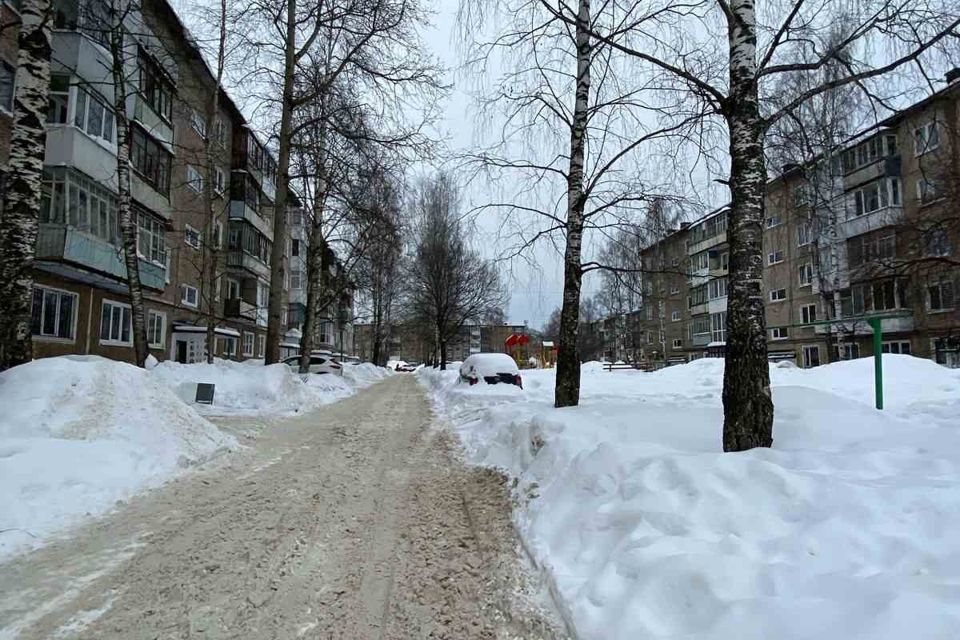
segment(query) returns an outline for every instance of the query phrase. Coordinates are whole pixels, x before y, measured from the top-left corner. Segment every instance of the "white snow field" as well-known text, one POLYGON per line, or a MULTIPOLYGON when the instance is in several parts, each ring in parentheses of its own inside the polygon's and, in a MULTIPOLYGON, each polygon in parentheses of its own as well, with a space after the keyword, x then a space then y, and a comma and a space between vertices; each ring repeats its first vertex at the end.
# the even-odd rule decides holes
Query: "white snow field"
POLYGON ((502 468, 515 479, 519 506, 514 518, 526 545, 553 582, 562 609, 582 638, 591 639, 883 640, 957 638, 960 617, 960 372, 911 356, 884 355, 886 411, 873 409, 873 359, 867 358, 804 370, 791 366, 770 366, 776 412, 773 448, 734 454, 721 454, 723 360, 707 359, 653 373, 602 370, 596 362, 584 366, 580 407, 553 409, 554 371, 523 371, 524 388, 456 384, 456 372, 425 369, 417 375, 433 394, 437 411, 457 428, 471 462, 502 468))
POLYGON ((83 516, 102 514, 140 490, 162 484, 184 469, 240 445, 200 414, 282 414, 309 410, 340 399, 390 374, 386 370, 370 364, 348 365, 345 376, 311 375, 304 381, 284 364, 262 367, 262 361, 243 363, 216 361, 213 365, 161 363, 149 370, 95 356, 69 356, 41 359, 0 373, 0 558, 41 545, 46 539, 78 522, 83 516), (217 384, 214 406, 194 404, 197 381, 217 384))

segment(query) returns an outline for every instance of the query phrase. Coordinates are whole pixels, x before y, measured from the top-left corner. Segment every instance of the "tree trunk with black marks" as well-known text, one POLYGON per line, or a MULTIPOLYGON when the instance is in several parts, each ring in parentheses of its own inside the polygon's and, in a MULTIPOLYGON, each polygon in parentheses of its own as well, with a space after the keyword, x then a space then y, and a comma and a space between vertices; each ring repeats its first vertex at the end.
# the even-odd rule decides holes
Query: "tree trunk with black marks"
POLYGON ((21 9, 21 20, 18 43, 14 120, 11 134, 9 166, 0 214, 0 371, 30 361, 33 355, 31 325, 33 278, 32 272, 37 238, 46 132, 44 123, 48 107, 51 47, 50 0, 24 0, 21 9))
POLYGON ((740 451, 772 444, 773 407, 770 389, 765 320, 762 292, 762 237, 766 175, 763 151, 764 123, 759 114, 756 49, 756 21, 753 0, 732 0, 729 6, 728 24, 730 93, 725 105, 725 116, 729 125, 731 165, 730 183, 731 197, 727 234, 730 247, 728 290, 726 356, 723 392, 724 417, 723 446, 725 451, 740 451))
POLYGON ((447 340, 441 340, 439 344, 440 358, 440 370, 446 370, 447 358, 447 340))
POLYGON ((584 218, 585 197, 583 183, 588 116, 589 96, 591 77, 590 0, 581 0, 577 17, 576 36, 577 72, 575 102, 571 131, 570 158, 568 176, 566 238, 564 261, 564 286, 559 328, 555 393, 555 407, 576 406, 579 402, 580 380, 580 359, 577 345, 582 274, 581 255, 584 218))
POLYGON ((130 189, 130 152, 129 141, 130 127, 126 112, 127 84, 125 72, 126 53, 125 37, 121 12, 111 26, 110 39, 112 75, 114 84, 114 106, 117 131, 117 211, 124 261, 126 267, 129 301, 131 308, 134 355, 137 366, 143 367, 149 353, 146 329, 146 319, 137 252, 137 221, 133 210, 130 189))
POLYGON ((296 64, 297 7, 296 0, 287 0, 285 25, 284 64, 282 75, 281 116, 278 145, 278 165, 273 227, 273 244, 270 263, 271 273, 268 306, 268 320, 265 350, 265 364, 272 364, 280 361, 280 342, 283 334, 284 288, 286 265, 284 248, 287 234, 286 210, 288 199, 289 177, 294 99, 294 75, 296 64))
POLYGON ((326 276, 330 266, 326 257, 328 253, 322 230, 326 198, 327 184, 323 169, 321 168, 317 177, 317 189, 315 195, 307 258, 307 300, 300 344, 300 354, 299 369, 300 373, 308 373, 310 356, 313 350, 315 332, 325 290, 326 276))

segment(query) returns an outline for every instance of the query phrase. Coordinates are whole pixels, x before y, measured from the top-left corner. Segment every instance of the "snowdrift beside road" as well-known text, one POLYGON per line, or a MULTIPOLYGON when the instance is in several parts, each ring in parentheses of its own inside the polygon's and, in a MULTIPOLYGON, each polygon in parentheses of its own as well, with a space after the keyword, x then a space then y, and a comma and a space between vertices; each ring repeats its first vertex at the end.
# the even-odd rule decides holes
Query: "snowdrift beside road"
POLYGON ((93 356, 70 356, 38 360, 0 373, 0 521, 0 543, 0 556, 40 543, 44 537, 68 525, 81 515, 102 513, 144 487, 159 485, 179 470, 237 446, 232 436, 226 435, 178 399, 149 372, 124 363, 93 356))
POLYGON ((420 380, 433 392, 438 409, 456 426, 471 461, 504 469, 518 480, 518 527, 529 548, 552 577, 567 613, 584 639, 680 638, 758 640, 950 638, 960 626, 960 381, 960 373, 917 358, 884 355, 887 412, 873 410, 872 358, 807 369, 771 366, 775 411, 774 449, 720 454, 722 360, 707 359, 653 373, 584 369, 581 406, 557 410, 552 407, 554 371, 524 371, 525 390, 506 397, 455 384, 456 372, 421 371, 420 380))

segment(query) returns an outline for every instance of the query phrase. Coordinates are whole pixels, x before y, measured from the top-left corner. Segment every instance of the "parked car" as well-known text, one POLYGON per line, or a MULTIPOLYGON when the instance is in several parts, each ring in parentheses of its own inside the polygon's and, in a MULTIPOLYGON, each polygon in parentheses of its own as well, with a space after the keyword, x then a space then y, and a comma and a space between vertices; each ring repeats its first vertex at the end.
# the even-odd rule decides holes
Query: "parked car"
POLYGON ((498 384, 502 383, 516 385, 522 389, 522 379, 515 361, 509 355, 501 353, 483 353, 471 355, 461 364, 459 371, 460 381, 473 385, 481 381, 490 384, 498 384))
MULTIPOLYGON (((328 373, 339 374, 341 369, 341 365, 338 361, 327 355, 314 354, 310 356, 309 373, 326 374, 328 373)), ((292 356, 281 361, 295 370, 299 370, 300 356, 292 356)))

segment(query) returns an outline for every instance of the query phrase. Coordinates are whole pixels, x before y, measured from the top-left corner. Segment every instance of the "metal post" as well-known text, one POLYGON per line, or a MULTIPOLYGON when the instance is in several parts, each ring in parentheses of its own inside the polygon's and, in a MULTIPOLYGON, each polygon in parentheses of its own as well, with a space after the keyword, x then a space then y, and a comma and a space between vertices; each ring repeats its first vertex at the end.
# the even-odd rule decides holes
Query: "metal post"
POLYGON ((882 330, 880 318, 869 318, 868 323, 873 332, 874 370, 875 368, 875 403, 876 409, 883 410, 883 388, 882 365, 882 330))

